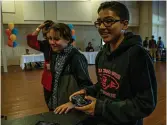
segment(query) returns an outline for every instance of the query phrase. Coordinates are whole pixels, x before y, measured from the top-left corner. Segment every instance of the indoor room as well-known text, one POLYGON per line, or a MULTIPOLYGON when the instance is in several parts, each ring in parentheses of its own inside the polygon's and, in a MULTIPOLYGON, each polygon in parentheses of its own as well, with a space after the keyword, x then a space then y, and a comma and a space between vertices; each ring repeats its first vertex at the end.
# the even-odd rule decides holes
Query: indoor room
POLYGON ((64 1, 20 1, 15 0, 11 1, 0 1, 1 8, 1 117, 2 125, 98 125, 166 125, 166 1, 120 1, 90 0, 64 1))

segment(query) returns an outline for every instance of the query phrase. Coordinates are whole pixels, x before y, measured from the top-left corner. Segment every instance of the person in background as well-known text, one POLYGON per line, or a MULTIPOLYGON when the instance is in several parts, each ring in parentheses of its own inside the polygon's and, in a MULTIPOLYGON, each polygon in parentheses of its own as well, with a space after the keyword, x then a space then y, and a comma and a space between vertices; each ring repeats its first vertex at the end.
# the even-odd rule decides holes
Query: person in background
POLYGON ((35 31, 31 34, 28 34, 27 37, 27 42, 28 46, 36 50, 43 52, 45 61, 44 64, 44 71, 43 71, 41 83, 42 83, 44 91, 44 96, 46 104, 48 105, 51 89, 52 78, 50 70, 50 57, 52 53, 52 50, 49 43, 48 38, 49 33, 47 32, 49 32, 49 28, 54 24, 54 22, 50 20, 46 20, 46 21, 37 27, 35 31), (37 40, 38 35, 41 30, 42 30, 44 40, 43 41, 37 40))
POLYGON ((154 61, 156 60, 156 54, 157 48, 156 50, 157 47, 155 39, 154 41, 154 37, 153 34, 150 41, 149 39, 149 48, 151 56, 154 61))
POLYGON ((29 54, 29 49, 26 49, 26 54, 24 55, 29 55, 30 53, 29 54))
POLYGON ((145 40, 143 42, 143 46, 147 51, 148 49, 148 44, 149 40, 148 42, 148 37, 145 37, 145 40))
POLYGON ((161 57, 164 46, 163 41, 162 42, 161 37, 158 38, 157 46, 158 58, 158 60, 161 60, 161 57))
POLYGON ((89 42, 87 47, 86 48, 86 52, 93 52, 94 50, 93 46, 92 48, 92 44, 93 43, 89 42))
POLYGON ((62 23, 55 23, 50 29, 48 39, 53 52, 53 53, 51 57, 51 71, 53 80, 52 81, 52 87, 51 94, 48 105, 49 105, 49 109, 50 109, 56 112, 58 109, 61 113, 61 111, 68 110, 66 106, 72 105, 72 103, 68 101, 71 94, 85 87, 93 85, 92 84, 92 83, 89 76, 88 69, 88 65, 87 60, 84 55, 79 52, 71 43, 73 42, 72 36, 70 28, 66 24, 62 23))
POLYGON ((103 2, 98 9, 98 17, 94 24, 96 28, 98 28, 99 33, 105 43, 104 47, 98 54, 96 58, 95 64, 96 68, 96 73, 98 82, 94 85, 90 87, 86 87, 70 96, 70 102, 73 95, 83 94, 87 95, 84 97, 92 102, 86 106, 80 107, 74 106, 75 109, 83 112, 91 116, 91 117, 84 121, 83 124, 86 125, 143 125, 143 119, 151 114, 154 110, 156 106, 157 100, 157 85, 153 63, 150 54, 143 48, 142 44, 142 40, 140 36, 136 35, 131 32, 125 32, 128 28, 129 18, 129 12, 126 6, 122 3, 115 1, 110 2, 103 2))
MULTIPOLYGON (((25 63, 25 70, 30 69, 32 70, 33 67, 31 62, 27 63, 25 63)), ((25 52, 27 52, 23 55, 30 55, 29 49, 25 49, 25 52)))

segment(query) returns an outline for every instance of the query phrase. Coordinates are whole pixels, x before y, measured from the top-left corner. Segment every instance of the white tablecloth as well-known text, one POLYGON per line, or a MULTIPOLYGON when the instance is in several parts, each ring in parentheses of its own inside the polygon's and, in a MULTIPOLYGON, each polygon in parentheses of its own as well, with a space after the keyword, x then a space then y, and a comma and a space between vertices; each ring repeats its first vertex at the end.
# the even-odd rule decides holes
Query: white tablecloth
POLYGON ((98 53, 99 52, 82 52, 82 55, 83 53, 86 58, 88 62, 88 64, 95 64, 95 59, 98 53))
MULTIPOLYGON (((41 52, 41 54, 36 54, 26 55, 22 55, 20 59, 20 66, 23 70, 25 67, 25 63, 34 62, 40 62, 44 61, 44 56, 41 52)), ((82 55, 83 53, 86 58, 88 62, 88 64, 95 64, 95 59, 97 55, 98 52, 82 52, 82 55)))
POLYGON ((34 62, 40 62, 44 61, 44 57, 43 53, 39 54, 35 54, 27 55, 22 55, 20 61, 20 66, 23 70, 25 66, 25 63, 34 62))

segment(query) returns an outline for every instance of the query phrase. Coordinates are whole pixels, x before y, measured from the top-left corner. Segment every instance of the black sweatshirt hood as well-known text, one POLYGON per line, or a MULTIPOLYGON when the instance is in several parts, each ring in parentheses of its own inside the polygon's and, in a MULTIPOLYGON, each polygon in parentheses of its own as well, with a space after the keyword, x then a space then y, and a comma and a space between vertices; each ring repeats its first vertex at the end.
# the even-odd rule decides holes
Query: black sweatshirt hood
POLYGON ((139 35, 135 35, 131 32, 127 32, 126 34, 125 32, 125 38, 124 39, 117 49, 112 52, 110 50, 110 45, 109 44, 105 44, 104 46, 104 50, 106 53, 106 55, 111 56, 117 56, 124 52, 129 48, 135 45, 142 45, 142 40, 140 36, 139 35))

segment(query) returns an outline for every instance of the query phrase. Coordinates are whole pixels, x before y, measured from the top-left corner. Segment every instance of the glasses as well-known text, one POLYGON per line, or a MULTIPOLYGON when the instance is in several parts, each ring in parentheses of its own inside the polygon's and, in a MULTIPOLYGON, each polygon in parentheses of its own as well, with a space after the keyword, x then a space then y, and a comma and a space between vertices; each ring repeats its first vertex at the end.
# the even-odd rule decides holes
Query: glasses
POLYGON ((95 27, 98 28, 100 27, 101 23, 103 23, 105 27, 109 27, 113 25, 115 23, 119 21, 120 21, 122 20, 109 19, 105 19, 103 20, 99 20, 94 22, 95 27))

